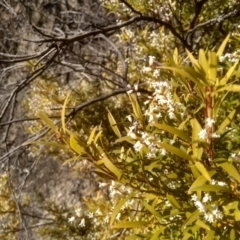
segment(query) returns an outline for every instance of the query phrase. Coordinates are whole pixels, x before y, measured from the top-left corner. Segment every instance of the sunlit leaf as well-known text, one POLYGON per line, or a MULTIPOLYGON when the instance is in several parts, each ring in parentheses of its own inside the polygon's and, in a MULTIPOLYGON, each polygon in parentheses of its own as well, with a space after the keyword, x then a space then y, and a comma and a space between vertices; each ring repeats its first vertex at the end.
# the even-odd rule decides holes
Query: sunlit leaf
POLYGON ((119 201, 117 205, 115 206, 113 211, 111 215, 110 221, 110 225, 112 225, 117 215, 120 211, 122 207, 132 196, 133 195, 130 195, 126 197, 119 201))
POLYGON ((193 161, 194 161, 187 153, 176 147, 166 143, 160 142, 161 143, 156 143, 158 144, 169 152, 183 159, 185 159, 192 162, 193 161))
POLYGON ((228 162, 224 162, 226 163, 219 164, 217 165, 224 169, 230 176, 231 176, 240 183, 240 175, 238 170, 234 167, 232 163, 228 162))
POLYGON ((230 37, 230 35, 229 33, 222 43, 219 48, 217 52, 217 56, 219 57, 222 56, 223 53, 227 44, 230 37))
POLYGON ((203 69, 206 74, 208 73, 208 63, 203 49, 200 49, 199 52, 199 63, 200 65, 203 69))
POLYGON ((97 126, 92 129, 94 130, 92 130, 87 142, 87 145, 89 145, 93 142, 97 128, 97 126))
POLYGON ((233 72, 238 64, 238 61, 236 62, 235 63, 232 67, 231 66, 225 76, 220 80, 219 85, 223 85, 222 86, 226 85, 228 81, 231 77, 233 73, 233 72))
POLYGON ((202 228, 207 229, 205 230, 210 230, 210 227, 202 221, 199 219, 198 219, 195 224, 202 228))
POLYGON ((67 95, 66 99, 65 100, 62 108, 61 115, 62 128, 64 133, 66 132, 65 121, 65 115, 67 102, 69 98, 70 94, 70 91, 67 95))
POLYGON ((201 185, 203 186, 199 186, 194 188, 191 187, 191 191, 200 191, 211 192, 209 191, 218 192, 220 191, 225 192, 231 192, 231 189, 227 187, 223 186, 213 185, 201 185))
POLYGON ((108 169, 116 176, 119 181, 122 175, 121 171, 108 159, 106 155, 104 155, 102 161, 103 159, 104 164, 107 168, 108 169))
POLYGON ((111 227, 112 228, 134 228, 143 226, 149 224, 149 222, 145 221, 123 221, 121 222, 116 224, 111 227))
POLYGON ((195 211, 189 215, 189 216, 185 223, 183 224, 182 229, 183 229, 187 226, 191 224, 197 220, 200 214, 199 210, 197 210, 195 211))
POLYGON ((85 149, 81 146, 80 146, 78 142, 72 134, 70 137, 70 145, 73 150, 77 153, 81 155, 85 153, 85 149))
POLYGON ((219 88, 216 92, 218 93, 224 91, 236 92, 240 92, 240 85, 236 84, 229 84, 229 85, 219 88))
POLYGON ((214 84, 216 80, 217 75, 218 59, 218 58, 215 52, 208 52, 208 63, 209 67, 208 72, 208 79, 211 84, 214 84))
POLYGON ((45 113, 41 112, 40 111, 39 116, 53 131, 57 132, 57 126, 55 126, 53 122, 45 113))
POLYGON ((152 125, 160 129, 162 129, 175 135, 176 135, 184 140, 188 142, 191 142, 191 139, 187 134, 180 130, 171 126, 164 124, 159 124, 157 123, 152 125))
POLYGON ((227 126, 231 123, 237 112, 235 108, 234 110, 232 110, 229 114, 223 121, 219 127, 217 131, 219 134, 222 134, 225 130, 227 126))
POLYGON ((158 218, 162 218, 162 216, 150 205, 146 202, 143 202, 144 207, 153 215, 158 218))
POLYGON ((173 206, 179 209, 181 209, 181 207, 176 199, 173 195, 169 194, 167 194, 167 198, 171 204, 173 206))
POLYGON ((205 167, 201 162, 197 161, 195 164, 195 165, 201 174, 210 182, 211 182, 211 178, 208 172, 205 167))
POLYGON ((108 114, 108 119, 114 132, 116 135, 117 136, 120 138, 121 136, 121 134, 117 126, 117 124, 113 116, 109 110, 107 108, 108 114))
POLYGON ((196 118, 192 118, 194 119, 191 119, 192 133, 192 145, 193 155, 197 160, 197 158, 201 159, 201 154, 199 154, 200 149, 199 149, 197 141, 199 140, 199 135, 198 135, 199 133, 202 129, 199 123, 196 118))

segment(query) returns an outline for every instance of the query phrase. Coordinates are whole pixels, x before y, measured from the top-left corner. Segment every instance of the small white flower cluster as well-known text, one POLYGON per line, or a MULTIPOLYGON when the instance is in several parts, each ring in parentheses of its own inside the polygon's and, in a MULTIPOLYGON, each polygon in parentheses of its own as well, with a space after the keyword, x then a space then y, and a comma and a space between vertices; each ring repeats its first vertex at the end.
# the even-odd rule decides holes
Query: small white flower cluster
POLYGON ((205 128, 203 129, 198 133, 199 139, 201 139, 205 140, 211 138, 219 138, 220 136, 219 134, 214 132, 215 133, 211 133, 211 129, 213 126, 215 122, 215 120, 210 118, 207 118, 205 121, 205 128))
POLYGON ((212 223, 216 220, 222 219, 223 218, 223 214, 222 213, 218 208, 216 204, 208 204, 206 203, 211 202, 212 198, 208 193, 205 193, 205 194, 201 201, 196 194, 195 194, 191 196, 191 200, 193 201, 195 206, 198 208, 199 212, 204 214, 204 219, 210 223, 212 223))
POLYGON ((240 50, 237 50, 232 53, 226 53, 226 54, 221 56, 219 60, 221 62, 223 62, 227 60, 230 62, 234 63, 238 61, 239 59, 240 54, 240 50))

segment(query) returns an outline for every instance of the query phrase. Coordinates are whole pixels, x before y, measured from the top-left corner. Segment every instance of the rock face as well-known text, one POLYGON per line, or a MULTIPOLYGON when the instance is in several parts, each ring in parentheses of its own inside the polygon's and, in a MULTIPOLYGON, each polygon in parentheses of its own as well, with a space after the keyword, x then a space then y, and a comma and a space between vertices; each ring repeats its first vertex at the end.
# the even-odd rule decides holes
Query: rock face
MULTIPOLYGON (((16 195, 16 202, 19 206, 21 211, 25 213, 20 216, 25 225, 18 226, 24 231, 17 231, 15 235, 16 239, 41 239, 41 236, 30 226, 44 222, 44 218, 52 217, 46 209, 46 205, 52 203, 60 207, 62 206, 67 209, 75 208, 82 205, 82 196, 91 196, 97 189, 97 185, 92 174, 88 173, 77 174, 68 166, 62 166, 62 162, 57 159, 45 154, 33 157, 29 153, 26 149, 18 147, 30 137, 23 129, 22 121, 13 122, 12 124, 6 124, 14 119, 24 119, 26 116, 26 110, 21 103, 25 98, 28 88, 23 88, 9 104, 0 121, 0 134, 1 140, 0 149, 0 153, 2 172, 3 174, 7 168, 12 180, 12 188, 11 193, 16 195), (27 231, 25 227, 30 227, 27 231)), ((4 105, 14 89, 23 79, 29 76, 29 67, 20 62, 15 63, 14 61, 5 62, 1 60, 4 59, 14 60, 17 54, 19 56, 29 55, 39 52, 46 48, 49 44, 36 44, 31 40, 47 39, 47 36, 56 37, 66 37, 73 36, 88 31, 93 30, 100 26, 108 25, 115 21, 114 16, 106 16, 98 1, 92 0, 40 0, 36 1, 22 0, 14 0, 12 1, 5 1, 0 6, 0 104, 0 114, 4 109, 4 105)), ((86 54, 93 49, 95 55, 98 47, 104 53, 106 46, 99 42, 92 40, 91 45, 87 42, 77 43, 71 47, 71 51, 78 52, 80 57, 80 52, 86 54)), ((66 60, 71 60, 80 66, 83 62, 77 62, 76 57, 69 52, 61 56, 66 60)), ((69 74, 73 76, 76 72, 72 71, 69 74)), ((60 66, 55 67, 60 69, 60 66)))

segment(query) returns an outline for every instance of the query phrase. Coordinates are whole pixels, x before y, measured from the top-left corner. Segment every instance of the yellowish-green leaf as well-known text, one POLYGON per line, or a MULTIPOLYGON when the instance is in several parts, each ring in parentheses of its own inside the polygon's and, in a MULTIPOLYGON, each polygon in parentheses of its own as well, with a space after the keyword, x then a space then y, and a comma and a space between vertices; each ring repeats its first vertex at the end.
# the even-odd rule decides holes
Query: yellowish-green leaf
POLYGON ((162 218, 162 216, 150 205, 146 202, 143 202, 144 207, 151 213, 153 213, 151 214, 158 218, 162 218))
POLYGON ((113 116, 109 110, 107 108, 108 114, 108 119, 114 132, 116 135, 116 136, 120 138, 121 136, 121 134, 117 126, 117 124, 113 116))
POLYGON ((175 48, 174 51, 173 55, 173 59, 176 65, 177 63, 178 65, 178 48, 175 48))
POLYGON ((214 84, 216 80, 217 75, 218 59, 218 58, 215 52, 209 52, 208 55, 209 53, 208 59, 209 65, 208 63, 209 67, 208 74, 208 79, 211 84, 214 84))
POLYGON ((226 127, 230 124, 235 116, 237 111, 236 110, 237 109, 232 110, 229 114, 226 119, 225 118, 219 127, 218 131, 216 131, 220 134, 221 134, 225 131, 226 127))
POLYGON ((67 102, 69 98, 70 94, 70 92, 68 93, 63 105, 62 109, 61 114, 62 127, 64 134, 66 132, 65 121, 66 108, 67 102))
POLYGON ((108 169, 116 176, 119 181, 122 175, 121 171, 108 159, 106 155, 104 155, 102 161, 103 159, 104 164, 107 168, 108 169))
POLYGON ((210 230, 209 232, 208 230, 207 236, 203 239, 206 240, 213 240, 215 236, 215 231, 210 230))
POLYGON ((137 99, 135 95, 136 94, 131 94, 133 93, 129 94, 129 97, 132 104, 134 114, 136 117, 141 123, 143 126, 143 116, 142 111, 140 107, 137 99))
POLYGON ((224 91, 236 92, 240 92, 240 85, 236 84, 230 84, 228 85, 220 88, 215 92, 218 93, 224 91))
POLYGON ((208 63, 206 57, 206 56, 203 49, 200 49, 199 52, 199 63, 202 68, 207 75, 208 72, 208 63))
POLYGON ((148 224, 150 223, 146 221, 130 221, 132 222, 128 221, 130 222, 126 221, 121 221, 123 222, 118 223, 111 227, 112 228, 134 228, 141 227, 148 224))
POLYGON ((199 123, 196 118, 192 118, 194 119, 191 119, 192 133, 192 145, 193 155, 197 160, 197 158, 201 159, 201 155, 200 157, 199 154, 200 156, 199 151, 197 140, 198 142, 199 138, 198 134, 202 129, 199 123))
POLYGON ((196 225, 200 227, 209 231, 210 229, 210 227, 205 223, 199 219, 196 221, 196 225))
POLYGON ((163 229, 164 228, 159 228, 161 229, 155 229, 155 231, 151 238, 149 239, 152 240, 158 240, 159 238, 159 234, 162 233, 163 229))
POLYGON ((234 213, 235 219, 236 221, 240 221, 240 211, 235 211, 234 213))
POLYGON ((180 130, 174 127, 164 124, 153 124, 153 126, 158 127, 156 128, 162 129, 175 135, 179 137, 188 142, 191 142, 191 139, 187 134, 180 130))
POLYGON ((72 134, 70 137, 70 145, 73 150, 80 155, 84 154, 85 153, 85 149, 81 146, 80 146, 78 142, 72 134))
POLYGON ((57 132, 57 127, 55 126, 53 122, 45 113, 41 112, 40 111, 39 116, 53 131, 57 132))
MULTIPOLYGON (((192 191, 195 191, 192 189, 196 189, 195 188, 203 186, 206 182, 208 180, 202 175, 200 176, 194 181, 189 190, 188 192, 190 195, 192 191)), ((209 174, 211 177, 217 172, 214 171, 210 171, 209 174)))
POLYGON ((92 129, 94 130, 92 130, 87 142, 87 145, 89 145, 93 142, 97 128, 97 126, 92 129))
POLYGON ((211 192, 209 191, 218 192, 220 191, 225 192, 231 192, 231 189, 227 187, 223 186, 213 185, 205 185, 207 184, 197 187, 193 188, 191 186, 191 191, 200 191, 211 192))
POLYGON ((197 161, 195 164, 196 167, 201 174, 211 183, 211 178, 208 172, 205 167, 201 162, 197 161))
POLYGON ((195 211, 189 215, 189 216, 185 223, 183 224, 182 229, 183 229, 187 226, 191 224, 197 220, 200 214, 199 210, 197 210, 195 211))
POLYGON ((133 195, 130 195, 126 197, 119 201, 117 205, 115 206, 113 211, 111 215, 110 221, 110 225, 112 225, 117 215, 120 211, 122 207, 132 196, 133 195))
POLYGON ((228 81, 231 77, 233 73, 233 72, 238 64, 239 61, 235 62, 235 63, 232 67, 231 66, 225 76, 220 80, 219 85, 224 86, 226 85, 228 81))
POLYGON ((162 143, 156 143, 158 144, 162 147, 166 149, 169 152, 183 159, 185 159, 191 162, 194 161, 187 153, 176 147, 166 143, 160 142, 162 143))
POLYGON ((230 37, 230 35, 229 33, 222 43, 217 52, 217 56, 219 57, 222 56, 223 53, 227 44, 230 37))
POLYGON ((197 71, 202 77, 200 78, 205 79, 205 73, 202 68, 199 64, 198 62, 191 53, 187 50, 186 49, 188 57, 190 60, 196 72, 197 71))
POLYGON ((181 209, 181 207, 174 196, 169 194, 167 194, 167 198, 172 205, 173 206, 179 209, 181 209))
POLYGON ((240 175, 238 170, 234 167, 232 163, 228 162, 224 162, 226 163, 218 164, 218 166, 220 166, 224 170, 237 181, 240 183, 240 175))

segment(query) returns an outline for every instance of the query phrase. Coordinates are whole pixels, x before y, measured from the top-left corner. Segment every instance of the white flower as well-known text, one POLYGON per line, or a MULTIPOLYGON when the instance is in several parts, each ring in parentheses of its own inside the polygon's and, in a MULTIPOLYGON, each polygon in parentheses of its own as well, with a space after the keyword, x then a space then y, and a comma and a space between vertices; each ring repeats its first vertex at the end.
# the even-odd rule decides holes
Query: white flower
POLYGON ((82 218, 82 219, 79 225, 81 227, 85 227, 85 218, 82 218))
POLYGON ((75 219, 75 217, 73 216, 69 218, 68 217, 68 222, 71 223, 73 223, 75 219))
POLYGON ((195 194, 194 193, 191 197, 192 202, 193 201, 197 201, 198 199, 197 195, 195 194))
POLYGON ((211 213, 205 213, 204 216, 205 220, 209 222, 209 223, 213 223, 214 221, 214 215, 211 213))
POLYGON ((205 208, 203 204, 199 201, 195 201, 194 205, 197 207, 200 212, 205 212, 205 208))
POLYGON ((98 208, 95 213, 95 214, 100 215, 102 215, 102 213, 98 208))
POLYGON ((211 201, 211 196, 207 193, 206 193, 202 200, 204 203, 209 202, 207 201, 211 201))
POLYGON ((107 183, 103 183, 99 182, 99 188, 101 188, 107 186, 107 183))
POLYGON ((82 209, 80 208, 78 209, 76 209, 75 212, 78 217, 80 217, 82 212, 82 209))
POLYGON ((157 58, 154 56, 149 56, 149 66, 152 66, 154 62, 154 60, 157 58))
POLYGON ((207 118, 206 121, 207 128, 208 126, 209 128, 212 127, 215 122, 215 120, 210 118, 207 118))
POLYGON ((94 216, 95 215, 91 212, 89 212, 88 216, 89 218, 93 218, 94 216))
POLYGON ((207 133, 206 129, 202 129, 198 134, 199 138, 202 139, 206 139, 207 137, 207 133))
POLYGON ((135 151, 138 152, 142 149, 144 145, 139 141, 137 141, 134 146, 135 151))

